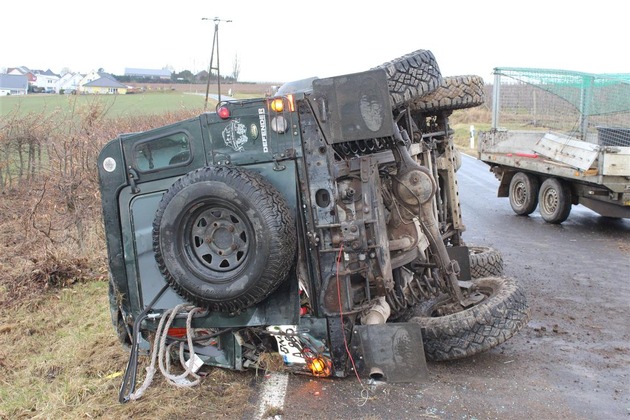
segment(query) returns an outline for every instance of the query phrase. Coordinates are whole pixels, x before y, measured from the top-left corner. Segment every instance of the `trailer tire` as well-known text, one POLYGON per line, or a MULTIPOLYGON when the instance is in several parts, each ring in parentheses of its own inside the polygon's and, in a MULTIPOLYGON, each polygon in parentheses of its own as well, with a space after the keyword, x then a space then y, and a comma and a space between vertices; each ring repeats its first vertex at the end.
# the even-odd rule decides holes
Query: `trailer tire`
POLYGON ((542 217, 547 223, 556 224, 560 224, 566 220, 570 214, 572 203, 571 191, 567 183, 557 178, 547 178, 542 184, 539 191, 539 211, 542 217))
POLYGON ((426 95, 412 99, 409 103, 409 108, 412 110, 425 112, 430 111, 448 111, 452 110, 470 108, 482 105, 485 97, 483 77, 472 75, 465 75, 463 76, 457 76, 443 77, 442 82, 438 88, 426 95))
POLYGON ((512 210, 518 215, 529 215, 535 210, 538 205, 538 198, 540 183, 536 176, 522 172, 518 172, 511 178, 509 189, 509 200, 512 210))
POLYGON ((373 69, 382 69, 386 71, 388 82, 388 87, 393 106, 398 107, 406 103, 414 98, 423 96, 433 91, 439 87, 442 82, 442 77, 436 60, 432 52, 428 50, 417 50, 376 67, 373 69))
POLYGON ((493 248, 481 246, 468 246, 469 252, 470 270, 471 278, 475 279, 484 277, 501 276, 503 275, 503 258, 501 252, 493 248))
POLYGON ((258 173, 240 168, 209 166, 190 172, 175 182, 162 198, 153 223, 153 248, 159 269, 166 280, 182 297, 198 306, 214 311, 237 312, 261 301, 274 291, 287 277, 294 263, 297 239, 294 218, 284 197, 258 173))
POLYGON ((477 354, 495 347, 504 342, 520 330, 529 321, 530 313, 525 296, 517 283, 512 279, 504 277, 490 277, 473 280, 474 289, 485 295, 485 299, 468 309, 442 316, 439 310, 449 304, 452 299, 447 294, 416 305, 415 314, 410 320, 421 325, 426 358, 433 361, 443 361, 459 359, 477 354))

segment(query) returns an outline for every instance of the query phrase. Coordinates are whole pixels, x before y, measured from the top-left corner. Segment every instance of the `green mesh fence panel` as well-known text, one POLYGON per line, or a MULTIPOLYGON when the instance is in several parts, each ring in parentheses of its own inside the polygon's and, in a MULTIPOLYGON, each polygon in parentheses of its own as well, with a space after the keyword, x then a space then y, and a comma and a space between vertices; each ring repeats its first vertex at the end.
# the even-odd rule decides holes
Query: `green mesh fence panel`
POLYGON ((495 82, 493 89, 493 127, 523 130, 542 130, 559 132, 588 141, 605 145, 630 146, 630 74, 594 74, 565 70, 538 69, 532 68, 502 68, 494 68, 495 82))

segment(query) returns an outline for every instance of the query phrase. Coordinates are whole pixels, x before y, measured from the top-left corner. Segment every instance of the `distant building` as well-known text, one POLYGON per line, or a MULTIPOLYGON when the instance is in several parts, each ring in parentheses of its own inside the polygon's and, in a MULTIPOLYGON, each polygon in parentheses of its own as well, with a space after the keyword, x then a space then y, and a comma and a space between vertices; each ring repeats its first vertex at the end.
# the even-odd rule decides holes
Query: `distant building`
POLYGON ((13 95, 23 95, 27 94, 28 90, 28 79, 26 75, 20 74, 0 74, 0 96, 13 95))
POLYGON ((55 88, 60 76, 56 74, 49 69, 45 71, 43 70, 32 70, 24 66, 7 68, 7 74, 12 75, 22 75, 26 76, 31 89, 34 92, 53 92, 57 90, 55 88))
POLYGON ((79 92, 87 94, 127 94, 127 86, 117 81, 111 74, 103 72, 97 72, 93 71, 84 76, 82 80, 79 83, 79 92))
POLYGON ((60 77, 49 70, 45 72, 33 71, 32 73, 34 76, 34 81, 30 84, 34 87, 38 88, 39 91, 50 92, 56 92, 56 84, 60 77))
POLYGON ((172 74, 170 70, 164 69, 152 69, 130 68, 125 68, 124 76, 147 78, 159 80, 170 80, 172 74))
POLYGON ((84 76, 79 73, 67 73, 59 79, 56 86, 56 91, 59 93, 66 92, 77 93, 79 90, 80 83, 84 76))

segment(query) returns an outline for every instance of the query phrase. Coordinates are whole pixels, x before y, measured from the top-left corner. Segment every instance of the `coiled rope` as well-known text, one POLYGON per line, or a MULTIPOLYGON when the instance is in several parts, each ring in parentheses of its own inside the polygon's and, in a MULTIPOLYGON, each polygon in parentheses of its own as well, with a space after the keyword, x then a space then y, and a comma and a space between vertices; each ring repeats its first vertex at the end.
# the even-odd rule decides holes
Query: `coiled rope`
POLYGON ((146 368, 147 374, 141 387, 129 396, 129 400, 139 400, 151 384, 154 378, 156 371, 156 360, 158 363, 160 371, 169 384, 179 387, 190 387, 199 384, 200 380, 200 376, 195 373, 193 360, 194 354, 193 350, 192 323, 192 319, 195 313, 203 311, 203 309, 184 304, 179 305, 163 313, 157 328, 151 356, 151 364, 146 368), (176 317, 181 311, 183 313, 188 312, 186 323, 186 342, 179 342, 179 359, 184 372, 178 375, 171 374, 171 365, 169 356, 170 350, 175 343, 171 343, 167 347, 166 342, 169 328, 176 317), (187 343, 190 357, 187 361, 184 355, 185 347, 187 343))

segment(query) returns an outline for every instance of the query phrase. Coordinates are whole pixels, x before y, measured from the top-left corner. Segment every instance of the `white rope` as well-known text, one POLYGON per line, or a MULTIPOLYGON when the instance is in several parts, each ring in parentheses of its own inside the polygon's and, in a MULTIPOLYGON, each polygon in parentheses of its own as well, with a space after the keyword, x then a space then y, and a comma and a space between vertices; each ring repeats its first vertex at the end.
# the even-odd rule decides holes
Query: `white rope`
POLYGON ((146 368, 147 374, 141 387, 129 396, 129 400, 139 400, 153 381, 156 371, 155 365, 157 360, 159 365, 160 371, 169 383, 178 387, 190 387, 199 384, 200 380, 200 376, 193 371, 194 365, 192 361, 194 355, 192 338, 192 319, 194 314, 202 310, 201 308, 194 308, 185 304, 181 304, 163 313, 157 328, 151 354, 151 364, 146 368), (186 327, 186 333, 189 352, 191 358, 187 361, 184 356, 184 342, 180 342, 179 354, 180 364, 185 370, 182 374, 178 375, 170 374, 171 367, 169 354, 172 346, 177 343, 172 343, 167 346, 166 341, 168 335, 168 331, 178 313, 183 310, 188 312, 186 327), (188 380, 189 376, 194 379, 188 380))

